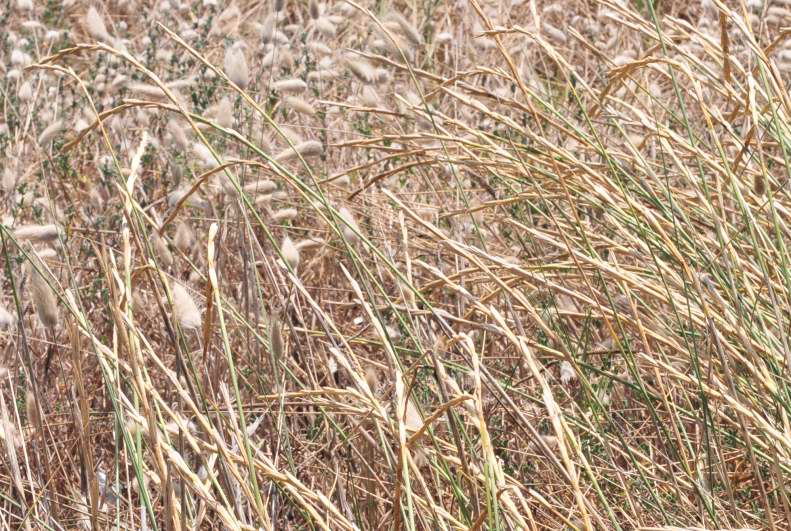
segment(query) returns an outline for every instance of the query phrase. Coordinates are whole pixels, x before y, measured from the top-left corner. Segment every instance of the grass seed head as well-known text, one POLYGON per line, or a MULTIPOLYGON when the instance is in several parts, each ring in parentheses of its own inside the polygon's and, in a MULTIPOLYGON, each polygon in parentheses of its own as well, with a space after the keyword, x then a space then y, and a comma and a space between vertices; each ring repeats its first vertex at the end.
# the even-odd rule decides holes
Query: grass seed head
POLYGON ((107 30, 102 16, 94 6, 90 6, 85 16, 85 28, 89 34, 97 40, 108 43, 112 40, 107 30))
POLYGON ((365 380, 369 388, 373 394, 376 394, 378 390, 379 376, 379 371, 373 366, 368 366, 365 371, 365 380))
MULTIPOLYGON (((34 94, 32 83, 26 80, 19 85, 17 92, 17 96, 20 101, 25 102, 29 102, 33 100, 34 94)), ((39 143, 42 144, 41 140, 39 143)))
POLYGON ((64 122, 61 120, 57 120, 44 129, 40 135, 38 139, 38 143, 43 147, 56 137, 64 128, 64 122))
POLYGON ((249 183, 243 186, 244 191, 249 194, 263 194, 270 193, 276 190, 277 186, 275 182, 267 179, 261 179, 256 181, 249 183))
POLYGON ((324 246, 327 244, 324 240, 317 238, 310 238, 308 239, 302 240, 296 243, 296 247, 301 251, 307 249, 324 246))
POLYGON ((37 433, 40 432, 41 426, 41 418, 39 414, 38 402, 32 389, 28 386, 25 396, 25 404, 28 423, 32 426, 37 433))
POLYGON ((341 224, 342 233, 347 240, 351 242, 356 241, 358 238, 359 228, 352 213, 345 207, 341 207, 338 212, 344 223, 341 224))
POLYGON ((543 31, 553 40, 561 44, 565 44, 568 40, 565 32, 558 28, 552 25, 547 22, 543 22, 542 27, 543 31))
POLYGON ((233 105, 229 97, 225 96, 218 102, 215 113, 215 120, 220 127, 229 128, 233 125, 233 105))
POLYGON ((284 349, 284 342, 279 317, 276 313, 272 315, 270 322, 270 337, 272 353, 275 359, 283 359, 284 349))
POLYGON ((174 238, 174 246, 183 253, 188 255, 191 253, 195 240, 194 233, 189 223, 182 220, 178 224, 174 238))
POLYGON ((422 43, 422 37, 418 29, 405 18, 404 16, 397 12, 390 12, 386 18, 395 22, 402 32, 413 45, 420 46, 422 43))
POLYGON ((20 448, 24 443, 22 438, 16 425, 7 420, 3 419, 0 422, 0 439, 8 442, 13 448, 20 448))
POLYGON ((311 140, 296 144, 293 148, 289 147, 275 156, 274 160, 278 162, 285 162, 297 158, 300 156, 306 159, 320 156, 323 152, 322 142, 311 140))
POLYGON ((306 43, 307 49, 314 54, 324 56, 330 56, 333 52, 331 48, 325 44, 321 42, 317 41, 310 41, 306 43))
POLYGON ((37 243, 52 242, 58 238, 61 232, 58 226, 54 224, 49 224, 47 225, 27 225, 19 227, 13 231, 14 237, 18 240, 29 241, 37 243))
POLYGON ((374 88, 370 85, 364 85, 361 91, 360 98, 360 102, 363 106, 376 108, 381 106, 381 101, 379 96, 374 88))
POLYGON ((226 50, 224 61, 224 69, 226 74, 231 81, 243 90, 247 88, 249 83, 249 71, 247 62, 244 51, 246 44, 242 41, 238 41, 228 48, 226 50))
POLYGON ((284 98, 285 104, 292 109, 298 113, 310 116, 317 114, 315 108, 307 101, 299 97, 295 96, 288 96, 284 98))
POLYGON ((314 21, 317 31, 322 35, 327 38, 335 38, 337 30, 334 24, 326 17, 320 17, 314 21))
POLYGON ((46 268, 40 256, 31 250, 32 255, 31 259, 35 261, 36 267, 30 262, 25 263, 29 281, 30 293, 37 316, 44 327, 49 330, 54 330, 59 321, 58 299, 49 284, 42 274, 46 274, 46 268))
POLYGON ((560 366, 560 380, 563 385, 568 385, 571 381, 576 380, 577 376, 576 372, 570 362, 564 360, 560 366))
POLYGON ((420 429, 423 424, 423 419, 416 405, 410 397, 406 403, 405 416, 404 420, 407 430, 414 432, 420 429))
POLYGON ((181 151, 186 151, 191 148, 191 143, 185 130, 175 121, 169 121, 166 127, 173 141, 181 151))
POLYGON ((15 322, 15 318, 14 314, 10 313, 4 306, 0 305, 0 330, 4 330, 9 329, 13 326, 15 322))
POLYGON ((187 289, 181 284, 177 282, 172 285, 173 305, 174 316, 182 328, 187 329, 196 329, 200 327, 202 323, 202 317, 197 305, 187 289))
POLYGON ((154 250, 160 262, 160 264, 167 268, 171 267, 174 262, 173 256, 165 240, 155 232, 151 235, 151 242, 154 250))
POLYGON ((376 78, 376 73, 374 68, 367 61, 355 58, 348 58, 346 64, 350 71, 361 81, 365 83, 372 83, 376 78))
POLYGON ((285 236, 281 245, 281 253, 284 259, 292 269, 296 270, 300 260, 300 254, 298 249, 292 240, 287 236, 285 236))
POLYGON ((287 93, 302 92, 307 89, 307 84, 303 80, 296 78, 289 79, 284 79, 276 81, 272 84, 272 89, 278 92, 287 93))
POLYGON ((273 213, 272 218, 273 221, 278 222, 289 220, 292 220, 297 217, 298 213, 297 208, 285 208, 277 211, 273 213))

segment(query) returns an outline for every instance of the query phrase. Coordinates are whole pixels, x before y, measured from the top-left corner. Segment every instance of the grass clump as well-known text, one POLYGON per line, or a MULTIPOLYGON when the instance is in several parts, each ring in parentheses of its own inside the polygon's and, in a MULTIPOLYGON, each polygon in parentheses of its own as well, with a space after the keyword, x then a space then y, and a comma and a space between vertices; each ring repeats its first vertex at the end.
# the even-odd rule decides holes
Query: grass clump
POLYGON ((791 518, 788 478, 791 471, 789 301, 789 61, 786 6, 580 2, 359 3, 230 2, 63 4, 71 27, 54 26, 53 6, 24 1, 1 17, 4 110, 0 118, 0 257, 0 475, 3 522, 11 528, 276 529, 786 529, 791 518))

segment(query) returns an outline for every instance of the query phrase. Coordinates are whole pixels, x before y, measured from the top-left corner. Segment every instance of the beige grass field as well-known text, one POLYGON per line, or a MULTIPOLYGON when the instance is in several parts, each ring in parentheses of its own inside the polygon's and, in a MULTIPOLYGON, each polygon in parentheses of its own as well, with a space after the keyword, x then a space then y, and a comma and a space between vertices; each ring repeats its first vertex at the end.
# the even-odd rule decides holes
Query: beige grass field
POLYGON ((298 0, 0 0, 0 529, 243 530, 604 530, 791 529, 791 194, 791 0, 733 2, 526 0, 298 0))

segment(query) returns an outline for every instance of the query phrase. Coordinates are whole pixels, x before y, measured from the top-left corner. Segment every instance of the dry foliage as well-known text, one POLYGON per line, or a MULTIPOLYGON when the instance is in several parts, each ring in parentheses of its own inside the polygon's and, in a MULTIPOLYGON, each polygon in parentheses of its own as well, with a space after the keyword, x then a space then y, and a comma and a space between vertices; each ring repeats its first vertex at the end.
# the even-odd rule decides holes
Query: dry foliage
POLYGON ((790 516, 791 441, 789 196, 791 32, 788 2, 537 2, 532 0, 402 3, 179 0, 109 2, 6 0, 0 8, 0 94, 0 257, 0 527, 32 529, 718 529, 787 529, 790 516))

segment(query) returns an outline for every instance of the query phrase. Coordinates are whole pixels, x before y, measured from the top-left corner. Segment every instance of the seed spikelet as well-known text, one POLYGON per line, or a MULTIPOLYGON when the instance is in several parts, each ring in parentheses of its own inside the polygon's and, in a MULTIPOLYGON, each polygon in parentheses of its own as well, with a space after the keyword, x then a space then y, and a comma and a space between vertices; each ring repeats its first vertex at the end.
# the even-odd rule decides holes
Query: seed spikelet
POLYGON ((179 283, 174 283, 172 288, 173 294, 173 310, 175 318, 184 329, 195 329, 200 327, 202 321, 201 314, 194 300, 186 288, 179 283))
POLYGON ((50 242, 58 238, 60 231, 58 226, 53 224, 47 225, 28 225, 19 227, 14 230, 14 237, 19 240, 24 240, 36 242, 50 242))
POLYGON ((296 246, 290 238, 287 235, 283 240, 281 247, 281 253, 284 259, 292 269, 296 270, 299 263, 300 258, 299 251, 296 246))
POLYGON ((272 89, 276 91, 285 93, 296 92, 301 92, 307 89, 307 84, 303 80, 296 78, 292 78, 290 79, 286 79, 275 81, 272 85, 272 89))
POLYGON ((44 264, 39 255, 38 256, 33 250, 29 251, 32 255, 31 259, 35 261, 36 268, 31 261, 25 264, 30 283, 30 294, 38 317, 40 321, 48 330, 53 330, 57 325, 59 320, 58 301, 51 287, 42 275, 42 273, 49 275, 44 264))
POLYGON ((247 45, 244 42, 240 41, 235 43, 226 50, 224 61, 224 69, 226 74, 231 81, 242 89, 248 88, 249 80, 249 70, 243 48, 247 45))
POLYGON ((174 238, 174 244, 183 254, 189 254, 194 242, 194 235, 192 229, 188 223, 182 220, 178 225, 174 238))
POLYGON ((310 115, 310 116, 315 115, 316 111, 314 107, 310 103, 303 99, 295 96, 289 96, 284 98, 284 101, 286 105, 295 111, 301 114, 310 115))
POLYGON ((38 139, 39 145, 43 146, 53 139, 63 130, 64 126, 64 122, 61 120, 57 120, 43 130, 38 139))
POLYGON ((422 42, 422 37, 418 29, 399 13, 395 12, 391 12, 387 18, 397 23, 403 34, 414 44, 419 46, 422 42))
POLYGON ((345 207, 341 207, 338 212, 344 223, 341 224, 342 234, 348 241, 352 242, 358 239, 359 228, 351 212, 345 207))
POLYGON ((110 42, 112 40, 106 28, 104 21, 102 17, 94 6, 91 6, 88 10, 85 17, 85 25, 86 29, 91 36, 100 41, 110 42))
POLYGON ((323 151, 322 145, 319 141, 309 140, 298 144, 292 148, 290 147, 275 156, 274 160, 278 162, 285 162, 297 158, 298 154, 305 158, 310 158, 320 156, 323 151))
POLYGON ((291 220, 297 217, 298 213, 297 208, 287 208, 276 211, 272 216, 272 221, 279 222, 287 220, 291 220))
POLYGON ((7 329, 11 327, 15 322, 15 316, 8 311, 4 306, 0 305, 0 330, 7 329))

